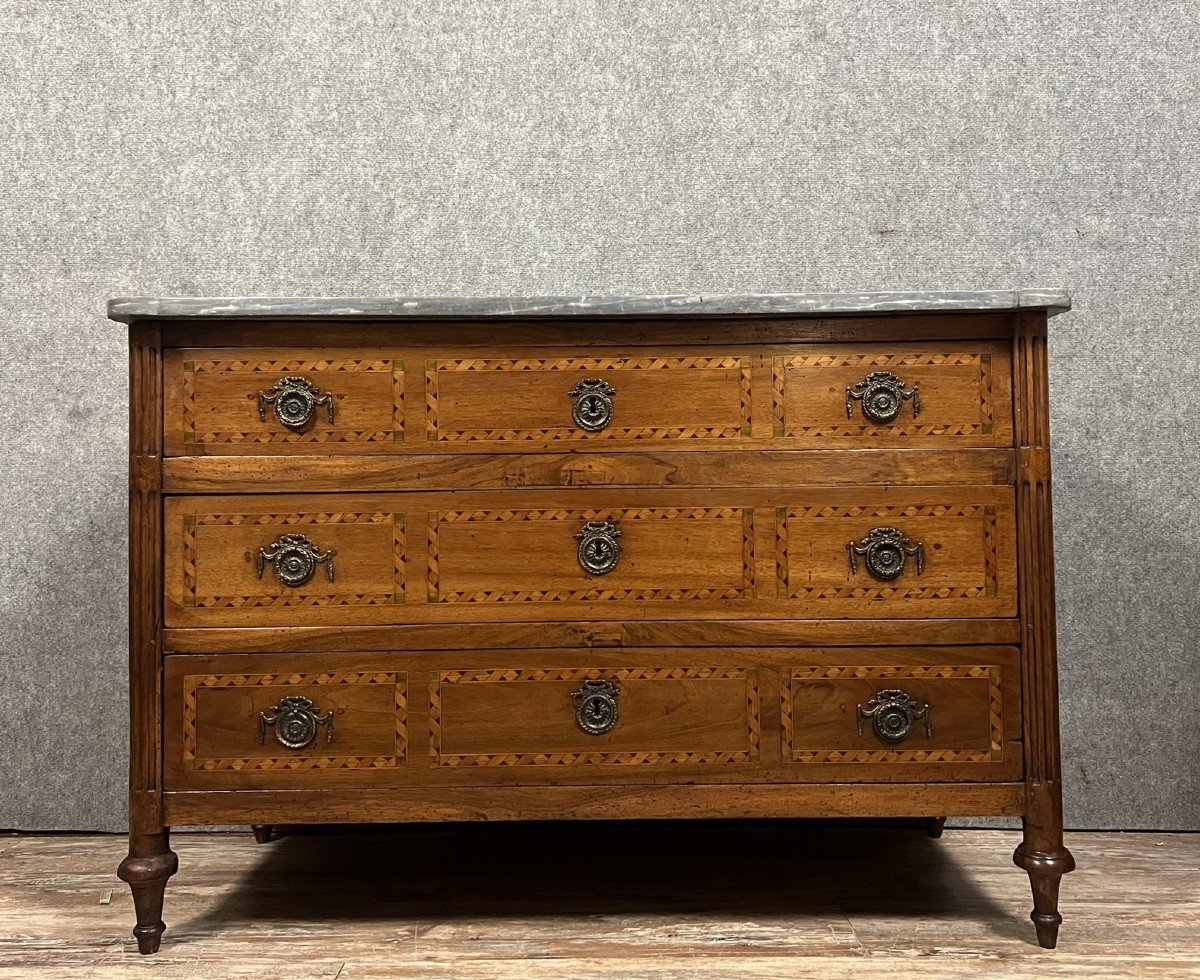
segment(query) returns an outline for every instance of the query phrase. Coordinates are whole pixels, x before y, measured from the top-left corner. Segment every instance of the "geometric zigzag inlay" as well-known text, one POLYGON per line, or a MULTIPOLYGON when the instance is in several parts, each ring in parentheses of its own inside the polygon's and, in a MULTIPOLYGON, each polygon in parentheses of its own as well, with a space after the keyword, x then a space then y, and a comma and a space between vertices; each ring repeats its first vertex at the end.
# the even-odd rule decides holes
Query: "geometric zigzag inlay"
POLYGON ((802 666, 785 674, 781 700, 781 719, 783 756, 786 761, 811 764, 946 763, 977 763, 1003 760, 1003 696, 1000 668, 994 665, 872 666, 802 666), (797 683, 841 679, 839 678, 891 680, 914 679, 943 680, 964 678, 988 680, 988 717, 990 745, 988 749, 908 749, 818 750, 794 748, 794 690, 797 683))
POLYGON ((598 668, 506 668, 475 670, 454 670, 431 673, 429 692, 430 755, 436 765, 444 767, 477 767, 615 765, 619 766, 725 764, 749 763, 758 761, 761 747, 761 701, 757 670, 738 667, 638 667, 605 670, 598 668), (747 749, 735 751, 623 751, 490 753, 446 754, 442 753, 442 690, 444 685, 471 683, 568 682, 573 683, 601 679, 616 681, 643 680, 745 680, 747 749))
POLYGON ((899 597, 919 600, 972 599, 997 593, 997 561, 996 508, 989 505, 967 504, 912 504, 903 506, 887 505, 852 505, 846 506, 818 505, 776 511, 776 540, 780 589, 790 598, 822 599, 885 600, 899 597), (827 585, 810 587, 791 584, 790 561, 787 552, 789 520, 866 518, 896 522, 914 518, 975 518, 983 516, 984 581, 977 585, 925 587, 914 581, 904 585, 881 585, 855 584, 840 586, 827 585))
MULTIPOLYGON (((185 675, 183 686, 183 759, 185 768, 206 771, 283 771, 317 769, 367 769, 392 768, 405 763, 407 750, 407 677, 403 672, 337 672, 256 674, 185 675), (207 758, 197 761, 197 702, 199 690, 243 687, 353 685, 358 684, 389 684, 394 686, 395 734, 395 752, 388 756, 321 756, 300 754, 278 757, 207 758)), ((318 745, 326 744, 318 738, 318 745)))
POLYGON ((749 357, 719 356, 715 357, 583 357, 500 359, 433 360, 426 361, 426 429, 429 440, 447 442, 504 441, 561 441, 631 439, 700 439, 744 437, 751 435, 751 370, 749 357), (439 376, 443 373, 559 371, 568 372, 607 372, 661 370, 738 370, 739 424, 718 426, 655 426, 625 427, 614 425, 597 432, 583 432, 569 421, 559 426, 530 428, 495 428, 448 430, 441 427, 440 414, 439 376))
POLYGON ((365 606, 388 605, 405 601, 405 562, 406 544, 404 515, 391 512, 336 512, 322 513, 307 512, 303 513, 220 513, 184 515, 182 532, 183 604, 200 608, 268 608, 365 606), (289 591, 281 594, 221 595, 197 595, 197 527, 230 526, 288 527, 293 526, 324 526, 348 524, 389 525, 393 525, 393 591, 381 593, 345 593, 289 591))
MULTIPOLYGON (((772 408, 774 429, 777 435, 818 439, 874 439, 939 436, 969 436, 992 433, 994 424, 991 354, 973 353, 911 353, 858 355, 858 354, 775 357, 772 362, 772 408), (937 423, 921 422, 915 417, 906 421, 899 419, 888 425, 852 421, 815 425, 797 425, 787 423, 785 395, 789 368, 856 368, 868 371, 941 365, 958 366, 978 366, 980 407, 978 420, 937 423)), ((844 405, 840 400, 830 401, 830 413, 834 418, 844 414, 844 405)))
POLYGON ((242 444, 351 442, 373 443, 403 439, 403 409, 404 367, 402 362, 389 359, 363 359, 290 358, 265 360, 231 359, 189 361, 184 363, 181 389, 182 399, 183 435, 185 443, 220 444, 242 444), (370 430, 330 429, 326 426, 316 425, 304 431, 295 431, 265 423, 263 428, 251 430, 197 432, 196 394, 195 379, 197 374, 263 374, 262 385, 268 389, 282 377, 292 375, 306 375, 315 372, 333 373, 346 372, 369 372, 390 373, 391 379, 393 428, 389 430, 370 430))

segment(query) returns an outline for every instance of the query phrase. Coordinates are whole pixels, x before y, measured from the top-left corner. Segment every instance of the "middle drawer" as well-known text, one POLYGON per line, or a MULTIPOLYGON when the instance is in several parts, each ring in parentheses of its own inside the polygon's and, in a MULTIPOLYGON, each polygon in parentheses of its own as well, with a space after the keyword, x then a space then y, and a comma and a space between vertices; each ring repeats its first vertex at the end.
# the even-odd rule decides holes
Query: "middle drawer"
POLYGON ((1015 539, 1012 487, 970 487, 684 491, 665 490, 264 495, 168 498, 166 505, 165 617, 167 626, 272 626, 593 619, 814 618, 927 618, 1002 617, 1015 615, 1015 539))

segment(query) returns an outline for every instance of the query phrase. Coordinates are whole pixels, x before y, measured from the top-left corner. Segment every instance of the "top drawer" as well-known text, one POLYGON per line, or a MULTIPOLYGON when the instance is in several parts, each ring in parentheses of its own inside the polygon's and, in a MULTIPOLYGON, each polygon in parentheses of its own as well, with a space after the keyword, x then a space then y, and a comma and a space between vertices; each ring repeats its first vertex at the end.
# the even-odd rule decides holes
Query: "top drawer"
POLYGON ((488 452, 580 449, 703 449, 1006 446, 1012 443, 1011 384, 1007 344, 973 340, 961 343, 886 344, 872 343, 779 346, 473 350, 352 348, 180 349, 169 351, 165 363, 165 445, 169 455, 281 455, 307 453, 488 452))

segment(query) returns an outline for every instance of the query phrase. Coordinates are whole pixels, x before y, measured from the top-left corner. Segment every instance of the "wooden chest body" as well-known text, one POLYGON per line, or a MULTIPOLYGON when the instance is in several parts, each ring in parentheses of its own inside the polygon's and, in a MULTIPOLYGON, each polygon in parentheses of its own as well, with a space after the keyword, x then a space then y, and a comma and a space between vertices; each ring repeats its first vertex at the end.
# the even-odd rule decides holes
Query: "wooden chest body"
POLYGON ((355 301, 113 301, 109 314, 131 324, 131 850, 121 870, 137 899, 141 951, 157 949, 164 884, 177 865, 166 839, 170 825, 540 818, 1022 815, 1027 834, 1014 859, 1032 876, 1039 940, 1055 943, 1058 880, 1073 864, 1061 842, 1045 334, 1047 317, 1068 305, 1062 293, 988 293, 623 302, 612 314, 585 302, 355 301))

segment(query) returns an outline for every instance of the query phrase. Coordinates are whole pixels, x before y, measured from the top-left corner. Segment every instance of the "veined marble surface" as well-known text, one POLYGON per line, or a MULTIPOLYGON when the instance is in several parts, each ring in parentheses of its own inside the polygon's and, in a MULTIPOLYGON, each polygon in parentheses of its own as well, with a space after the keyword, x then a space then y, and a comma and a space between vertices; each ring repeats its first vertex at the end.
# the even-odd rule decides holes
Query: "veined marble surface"
POLYGON ((119 297, 108 301, 108 317, 123 322, 147 318, 265 317, 278 318, 327 317, 391 318, 406 317, 544 317, 624 315, 809 315, 945 311, 997 311, 1021 309, 1045 309, 1052 315, 1071 309, 1071 297, 1065 289, 1037 288, 1016 290, 961 291, 898 291, 894 292, 635 296, 449 297, 119 297))

